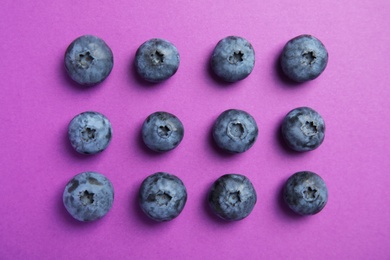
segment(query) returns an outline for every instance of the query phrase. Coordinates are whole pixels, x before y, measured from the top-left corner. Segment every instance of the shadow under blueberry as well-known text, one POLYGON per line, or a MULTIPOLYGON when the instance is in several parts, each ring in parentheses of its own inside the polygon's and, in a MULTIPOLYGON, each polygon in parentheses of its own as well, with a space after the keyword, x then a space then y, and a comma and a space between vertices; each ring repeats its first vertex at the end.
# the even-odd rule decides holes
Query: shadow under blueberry
POLYGON ((277 76, 277 77, 282 84, 283 82, 283 86, 292 87, 297 87, 305 84, 301 82, 295 82, 285 75, 280 64, 280 55, 279 55, 275 58, 274 63, 274 68, 276 72, 277 76))

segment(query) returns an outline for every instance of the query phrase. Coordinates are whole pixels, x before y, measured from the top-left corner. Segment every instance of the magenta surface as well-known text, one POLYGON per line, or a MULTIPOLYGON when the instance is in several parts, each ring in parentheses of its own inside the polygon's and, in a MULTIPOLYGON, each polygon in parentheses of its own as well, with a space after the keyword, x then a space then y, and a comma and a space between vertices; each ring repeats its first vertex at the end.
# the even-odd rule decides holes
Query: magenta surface
POLYGON ((229 0, 167 1, 20 1, 2 0, 0 12, 0 69, 2 93, 0 99, 1 138, 0 245, 1 259, 231 259, 390 259, 390 254, 390 159, 390 115, 389 23, 390 2, 386 0, 270 1, 233 1, 229 0), (92 223, 80 223, 70 217, 62 204, 62 192, 68 180, 82 171, 99 171, 112 181, 116 193, 112 210, 102 220, 92 223), (93 34, 105 40, 114 52, 114 68, 107 80, 94 88, 83 88, 73 84, 65 72, 63 59, 65 50, 71 41, 84 34, 93 34), (155 223, 147 219, 137 205, 137 191, 143 179, 156 171, 165 171, 179 176, 187 187, 189 199, 181 215, 169 223, 155 223), (226 173, 244 173, 253 183, 258 193, 258 201, 251 215, 239 222, 227 223, 212 216, 205 202, 207 191, 214 180, 226 173), (286 41, 300 34, 312 34, 323 42, 329 53, 328 66, 322 75, 313 81, 300 85, 291 84, 282 77, 276 61, 286 41), (209 58, 216 42, 229 35, 240 35, 252 42, 256 55, 255 69, 248 78, 235 84, 224 84, 214 78, 208 67, 209 58), (326 122, 327 130, 324 143, 315 151, 299 154, 288 151, 281 143, 278 133, 281 121, 287 112, 298 106, 309 106, 319 112, 326 122), (280 198, 282 185, 291 174, 302 170, 314 171, 324 178, 329 190, 329 201, 323 211, 312 217, 299 217, 287 210, 280 198), (244 109, 255 118, 259 127, 259 136, 254 146, 244 154, 226 155, 216 150, 211 139, 211 126, 221 112, 230 108, 244 109), (181 55, 181 64, 176 75, 164 83, 155 85, 143 82, 135 74, 132 66, 137 47, 145 41, 155 37, 165 38, 176 45, 181 55), (97 156, 82 156, 73 151, 67 139, 67 124, 77 113, 94 109, 110 118, 113 128, 113 139, 107 150, 97 156), (141 141, 140 132, 143 121, 150 113, 163 110, 177 115, 185 126, 185 137, 177 149, 164 154, 149 152, 141 141))

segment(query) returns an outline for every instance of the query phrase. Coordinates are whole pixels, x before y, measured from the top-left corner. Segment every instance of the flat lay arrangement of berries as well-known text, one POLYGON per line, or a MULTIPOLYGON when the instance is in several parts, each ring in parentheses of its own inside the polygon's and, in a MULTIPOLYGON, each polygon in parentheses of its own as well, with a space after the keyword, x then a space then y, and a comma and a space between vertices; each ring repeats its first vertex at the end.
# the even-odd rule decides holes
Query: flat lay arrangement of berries
POLYGON ((25 2, 21 3, 6 0, 0 9, 2 93, 0 99, 2 128, 0 211, 0 259, 306 259, 388 259, 390 255, 390 205, 385 201, 388 197, 390 140, 387 136, 390 93, 387 49, 390 44, 390 34, 385 33, 389 23, 390 3, 384 0, 372 1, 260 1, 137 1, 25 2))
MULTIPOLYGON (((159 222, 172 220, 180 214, 187 200, 187 192, 184 184, 177 176, 162 172, 158 172, 145 179, 140 187, 139 204, 143 211, 152 219, 159 222)), ((84 35, 73 41, 65 52, 65 65, 70 77, 81 85, 97 84, 107 77, 113 66, 112 51, 109 52, 110 62, 101 63, 100 55, 104 46, 104 53, 111 49, 98 36, 84 35), (100 74, 98 80, 89 80, 100 74), (78 69, 69 69, 69 64, 78 69), (85 60, 85 55, 90 56, 85 60)), ((245 176, 238 174, 225 174, 214 183, 209 194, 209 203, 213 212, 223 219, 236 221, 246 218, 252 211, 257 200, 255 188, 245 176)), ((328 53, 322 42, 310 35, 301 35, 288 42, 284 48, 280 60, 283 71, 289 78, 299 82, 315 79, 324 71, 328 58, 328 53)), ((64 204, 69 213, 76 219, 82 221, 91 221, 99 219, 107 214, 113 203, 113 186, 108 180, 110 192, 106 192, 101 195, 91 191, 93 185, 101 182, 89 181, 94 177, 83 177, 85 173, 78 175, 68 183, 64 193, 64 204), (80 178, 87 179, 88 184, 76 194, 71 193, 79 186, 80 178)), ((232 153, 243 153, 253 146, 258 136, 258 127, 254 118, 246 112, 238 109, 229 109, 220 114, 214 124, 212 131, 214 141, 221 150, 232 153)), ((220 40, 214 50, 210 62, 212 70, 225 81, 233 82, 245 79, 252 72, 255 62, 255 53, 250 43, 242 37, 230 36, 220 40)), ((299 107, 289 112, 283 121, 281 131, 285 142, 293 150, 300 152, 314 150, 323 142, 325 135, 325 124, 323 118, 313 109, 306 107, 299 107)), ((156 38, 145 42, 137 50, 135 61, 136 72, 145 80, 157 83, 172 77, 176 72, 180 63, 180 56, 176 47, 168 41, 156 38)), ((311 215, 320 212, 324 207, 328 199, 328 191, 324 182, 318 175, 310 172, 299 172, 288 179, 283 195, 286 203, 294 212, 303 215, 311 215)), ((94 154, 104 151, 111 141, 112 133, 111 124, 105 116, 96 112, 84 112, 74 117, 69 124, 69 139, 74 149, 79 153, 94 154)), ((142 139, 146 146, 155 152, 164 152, 177 148, 184 136, 184 126, 176 116, 167 112, 155 112, 147 117, 142 126, 142 139)))

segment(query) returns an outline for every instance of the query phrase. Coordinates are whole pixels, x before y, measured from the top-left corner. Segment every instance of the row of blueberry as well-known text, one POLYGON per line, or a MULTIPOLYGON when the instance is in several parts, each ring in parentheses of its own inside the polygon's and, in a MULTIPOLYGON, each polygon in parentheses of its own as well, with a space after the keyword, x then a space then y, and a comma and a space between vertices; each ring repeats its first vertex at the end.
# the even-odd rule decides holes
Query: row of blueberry
MULTIPOLYGON (((252 147, 256 140, 258 135, 258 127, 254 118, 248 113, 244 111, 235 109, 229 109, 220 114, 214 124, 212 133, 215 142, 222 150, 233 153, 241 153, 246 151, 252 147)), ((323 118, 313 109, 306 107, 300 107, 294 109, 287 114, 283 121, 281 129, 283 138, 288 146, 296 151, 309 151, 315 149, 321 145, 325 136, 325 124, 323 118)), ((77 152, 85 154, 94 154, 102 151, 106 149, 110 142, 112 137, 112 129, 110 121, 101 113, 89 111, 79 114, 73 118, 69 124, 68 131, 68 136, 71 144, 77 152)), ((184 136, 184 127, 181 121, 174 115, 167 112, 155 112, 147 117, 142 126, 142 137, 145 145, 153 151, 164 152, 174 149, 179 145, 184 136)))
MULTIPOLYGON (((89 35, 84 35, 74 40, 67 49, 65 55, 65 66, 70 77, 79 84, 84 85, 95 85, 106 79, 111 72, 113 65, 113 54, 109 46, 101 39, 95 36, 89 35)), ((297 82, 303 82, 317 78, 326 68, 328 60, 328 53, 324 45, 316 38, 310 35, 300 35, 288 41, 283 50, 281 55, 280 62, 281 67, 286 76, 297 82)), ((214 50, 211 57, 210 62, 211 67, 215 74, 223 80, 229 82, 234 82, 245 79, 253 70, 255 63, 255 55, 254 50, 250 42, 241 37, 235 36, 229 36, 219 41, 214 50)), ((178 69, 180 62, 180 56, 176 47, 170 42, 166 40, 154 38, 143 43, 136 52, 135 65, 138 74, 147 81, 152 82, 160 82, 166 80, 175 74, 178 69)))
MULTIPOLYGON (((113 204, 114 196, 114 188, 109 179, 97 172, 83 172, 73 177, 66 186, 63 195, 63 202, 70 215, 80 221, 93 221, 101 218, 109 212, 113 204)), ((139 205, 145 214, 152 219, 159 222, 172 220, 178 216, 183 210, 187 200, 187 191, 185 185, 177 176, 163 172, 159 172, 149 176, 142 182, 138 196, 139 205)), ((238 174, 225 174, 215 181, 209 191, 208 202, 211 209, 216 215, 225 220, 236 221, 243 219, 251 213, 257 201, 257 194, 251 182, 246 176, 238 174)), ((284 187, 284 200, 293 211, 302 215, 310 215, 318 213, 325 207, 328 197, 327 188, 322 178, 313 172, 304 171, 293 174, 287 181, 284 187)))

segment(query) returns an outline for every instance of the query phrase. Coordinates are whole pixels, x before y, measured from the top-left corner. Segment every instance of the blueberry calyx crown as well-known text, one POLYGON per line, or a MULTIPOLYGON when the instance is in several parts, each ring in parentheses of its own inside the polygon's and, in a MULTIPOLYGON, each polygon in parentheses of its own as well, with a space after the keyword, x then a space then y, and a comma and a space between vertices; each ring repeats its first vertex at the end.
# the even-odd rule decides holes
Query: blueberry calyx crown
POLYGON ((160 191, 156 194, 150 194, 147 199, 147 201, 152 202, 158 202, 156 203, 160 206, 167 206, 171 200, 172 198, 172 196, 165 192, 160 191))
POLYGON ((91 65, 94 60, 94 58, 89 51, 87 51, 83 53, 80 53, 76 59, 79 66, 84 69, 88 69, 90 65, 91 65))
POLYGON ((307 201, 313 201, 317 199, 319 195, 318 189, 316 187, 308 186, 302 192, 303 198, 307 201))
POLYGON ((81 132, 82 138, 85 142, 88 142, 95 139, 96 137, 96 129, 90 128, 91 127, 87 127, 81 132))
POLYGON ((237 120, 233 121, 232 121, 228 124, 227 131, 227 135, 233 139, 244 139, 248 133, 247 134, 247 130, 244 124, 237 120))
POLYGON ((85 192, 80 192, 79 196, 81 203, 85 206, 93 203, 94 201, 94 193, 90 192, 88 192, 88 190, 83 191, 85 192))
POLYGON ((153 64, 154 65, 159 65, 164 63, 164 54, 162 53, 158 50, 155 51, 150 54, 150 57, 153 64))
POLYGON ((315 55, 314 51, 306 51, 308 52, 303 52, 302 55, 303 58, 302 63, 306 64, 310 66, 314 63, 316 59, 316 55, 315 55))
POLYGON ((243 57, 245 55, 240 51, 234 51, 236 52, 232 52, 234 53, 228 57, 228 59, 229 63, 234 64, 236 64, 243 61, 243 57))
POLYGON ((307 136, 313 136, 317 134, 318 132, 318 125, 313 121, 306 121, 302 124, 301 128, 302 132, 307 136))
POLYGON ((163 138, 167 138, 171 135, 174 130, 172 126, 169 124, 164 124, 166 125, 161 125, 157 128, 157 132, 160 137, 163 138))
POLYGON ((239 203, 241 202, 240 193, 240 191, 236 191, 234 192, 229 192, 227 201, 233 206, 234 206, 239 203))

